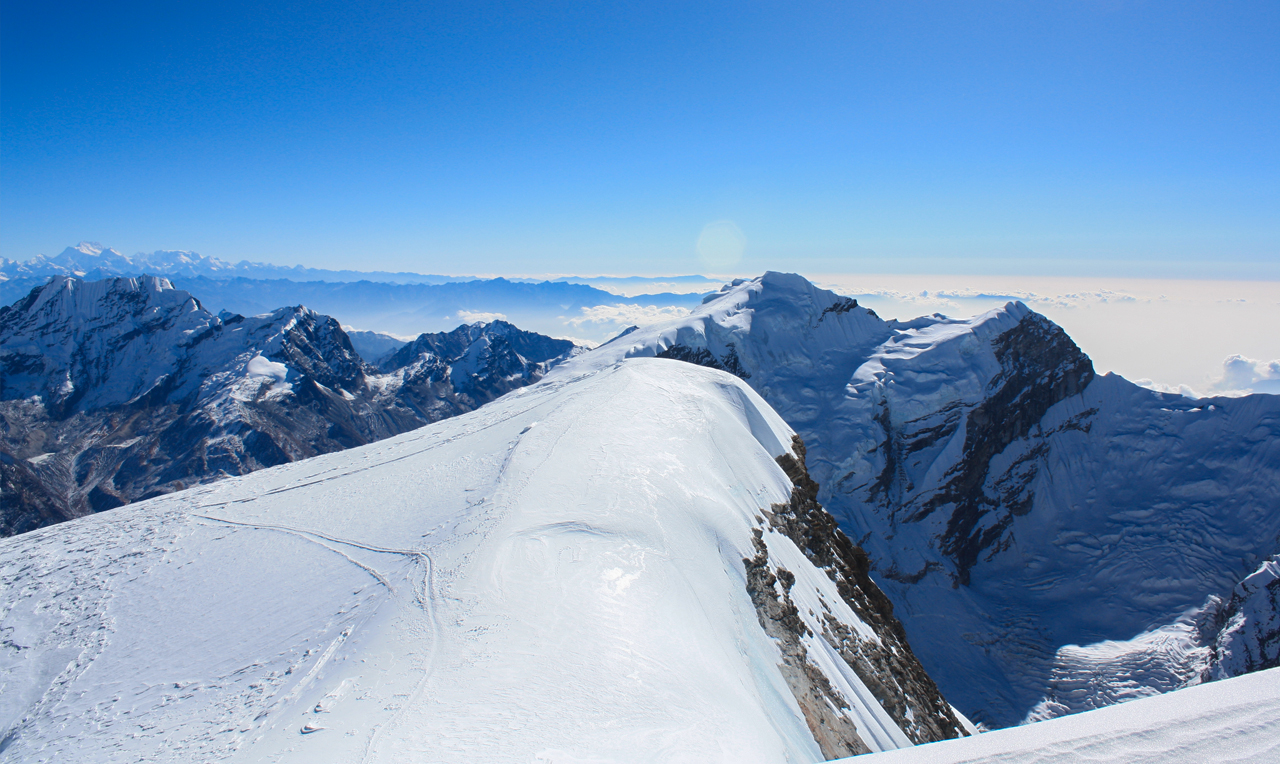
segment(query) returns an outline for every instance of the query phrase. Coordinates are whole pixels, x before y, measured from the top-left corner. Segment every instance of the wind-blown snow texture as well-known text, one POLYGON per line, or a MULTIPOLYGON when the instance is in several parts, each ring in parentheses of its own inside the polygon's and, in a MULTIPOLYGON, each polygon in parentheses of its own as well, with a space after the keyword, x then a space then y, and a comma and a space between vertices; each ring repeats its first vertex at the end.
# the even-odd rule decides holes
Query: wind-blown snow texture
POLYGON ((855 301, 815 287, 799 276, 770 273, 755 280, 734 282, 687 318, 642 328, 601 347, 581 360, 605 365, 620 357, 657 355, 727 369, 746 380, 804 437, 822 502, 866 551, 923 664, 957 709, 991 726, 1005 726, 1173 689, 1199 680, 1212 662, 1214 596, 1225 596, 1280 545, 1280 396, 1195 399, 1149 391, 1114 375, 1097 377, 1086 357, 1059 328, 1018 302, 964 321, 933 315, 908 322, 884 321, 855 301))
MULTIPOLYGON (((474 412, 364 447, 260 471, 0 541, 0 579, 7 596, 0 623, 0 731, 4 761, 202 761, 233 757, 270 761, 817 761, 838 735, 847 750, 883 750, 908 745, 911 740, 841 652, 889 650, 902 665, 919 666, 891 640, 892 616, 854 610, 882 594, 857 588, 856 556, 817 543, 826 536, 789 429, 759 396, 728 374, 668 361, 640 359, 606 367, 566 368, 474 412), (817 713, 835 717, 843 726, 814 730, 817 713), (831 575, 808 561, 826 554, 831 575), (834 647, 824 633, 846 636, 834 647)), ((914 731, 955 721, 937 695, 908 698, 914 731)), ((891 683, 898 680, 870 661, 864 668, 891 683)))
POLYGON ((249 318, 233 314, 212 315, 191 295, 156 277, 106 279, 92 283, 60 276, 0 313, 0 534, 8 535, 214 479, 370 442, 469 410, 538 378, 574 350, 573 343, 524 332, 505 322, 460 327, 450 334, 421 336, 380 371, 365 363, 335 320, 299 306, 249 318))
POLYGON ((851 760, 860 764, 959 764, 987 762, 1019 762, 1023 764, 1073 764, 1086 761, 1096 764, 1181 764, 1274 762, 1280 759, 1280 671, 1276 669, 1186 689, 1031 725, 851 760))

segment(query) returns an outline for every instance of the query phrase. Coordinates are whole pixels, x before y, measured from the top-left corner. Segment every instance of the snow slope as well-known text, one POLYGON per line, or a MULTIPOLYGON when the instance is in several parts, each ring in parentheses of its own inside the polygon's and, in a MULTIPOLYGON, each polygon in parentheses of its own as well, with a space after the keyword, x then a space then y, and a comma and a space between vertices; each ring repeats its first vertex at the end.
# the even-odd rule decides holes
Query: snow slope
POLYGON ((891 618, 866 608, 879 592, 861 588, 839 556, 828 574, 793 541, 806 495, 791 431, 760 397, 728 374, 668 361, 634 360, 603 367, 565 369, 476 411, 373 444, 217 482, 1 541, 0 760, 5 761, 592 761, 817 761, 837 751, 884 750, 907 745, 925 729, 957 724, 943 701, 912 676, 885 676, 886 664, 855 666, 844 655, 891 653, 896 665, 915 665, 891 618), (884 681, 912 696, 892 710, 876 698, 893 694, 884 681))
POLYGON ((1015 761, 1030 764, 1071 763, 1085 761, 1101 764, 1140 764, 1146 762, 1165 764, 1187 764, 1280 761, 1280 669, 1272 669, 1092 711, 1017 728, 999 730, 967 738, 847 760, 861 764, 950 764, 1015 761))
POLYGON ((687 317, 636 329, 576 362, 605 365, 623 357, 662 356, 733 371, 754 387, 805 440, 820 499, 871 557, 878 582, 893 601, 916 653, 948 698, 966 715, 992 726, 1005 726, 1170 690, 1199 680, 1212 662, 1212 607, 1280 546, 1280 395, 1196 400, 1147 390, 1114 375, 1096 376, 1087 357, 1062 330, 1018 302, 965 320, 932 315, 905 322, 882 320, 871 311, 794 275, 770 273, 756 279, 735 281, 687 317))

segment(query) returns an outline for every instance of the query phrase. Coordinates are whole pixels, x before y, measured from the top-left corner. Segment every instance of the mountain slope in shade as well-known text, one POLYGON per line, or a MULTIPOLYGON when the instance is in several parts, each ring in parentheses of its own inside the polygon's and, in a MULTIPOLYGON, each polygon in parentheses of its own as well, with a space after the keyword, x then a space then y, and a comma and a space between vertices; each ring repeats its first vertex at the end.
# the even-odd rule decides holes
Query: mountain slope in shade
POLYGON ((0 579, 15 597, 0 617, 8 648, 0 653, 0 723, 7 757, 28 761, 196 760, 403 761, 811 761, 960 735, 961 724, 914 661, 861 556, 818 505, 794 434, 759 396, 728 374, 667 361, 638 359, 599 369, 566 368, 476 411, 374 444, 227 480, 0 541, 0 579))
POLYGON ((643 328, 600 347, 582 360, 606 365, 621 357, 658 356, 729 370, 748 382, 804 437, 820 499, 854 541, 864 547, 922 662, 957 708, 991 726, 1004 726, 1160 692, 1201 680, 1211 658, 1211 606, 1276 550, 1280 530, 1280 396, 1196 400, 1149 391, 1114 375, 1096 376, 1087 357, 1060 328, 1018 303, 965 320, 933 315, 905 322, 883 320, 854 301, 815 287, 799 276, 772 273, 728 285, 689 317, 643 328))
POLYGON ((0 473, 5 502, 0 509, 0 532, 8 535, 218 478, 368 443, 470 410, 514 388, 536 380, 574 348, 570 342, 529 334, 504 323, 459 328, 466 341, 450 344, 445 355, 426 349, 405 355, 405 368, 379 372, 357 354, 336 321, 300 306, 251 317, 209 313, 191 295, 156 277, 108 279, 94 283, 60 276, 0 312, 0 473))

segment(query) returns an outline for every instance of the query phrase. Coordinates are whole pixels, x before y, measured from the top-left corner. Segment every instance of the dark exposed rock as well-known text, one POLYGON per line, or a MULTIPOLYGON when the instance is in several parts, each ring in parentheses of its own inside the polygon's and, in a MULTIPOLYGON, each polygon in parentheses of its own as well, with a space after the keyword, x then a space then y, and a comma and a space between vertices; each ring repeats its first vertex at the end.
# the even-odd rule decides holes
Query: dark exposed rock
POLYGON ((0 535, 8 536, 26 532, 69 519, 62 504, 46 485, 24 460, 17 459, 10 454, 0 451, 0 535))
POLYGON ((834 303, 823 310, 818 320, 819 325, 829 314, 836 313, 834 314, 846 313, 858 307, 858 303, 856 299, 847 297, 839 297, 834 303))
MULTIPOLYGON (((986 515, 1003 509, 1000 501, 983 490, 991 460, 1016 439, 1023 438, 1054 404, 1083 390, 1095 376, 1091 362, 1063 330, 1040 315, 1031 312, 1014 327, 999 336, 993 346, 1002 371, 989 385, 987 397, 967 414, 964 450, 960 461, 951 471, 952 478, 923 505, 922 516, 948 504, 953 506, 941 548, 955 561, 960 584, 967 584, 969 569, 977 562, 980 553, 1000 541, 1016 513, 1026 511, 1032 500, 1029 495, 992 522, 983 522, 986 515)), ((1017 489, 1030 485, 1031 473, 1017 489)))
POLYGON ((745 380, 751 376, 742 365, 735 344, 730 342, 726 344, 726 351, 719 359, 706 348, 694 348, 681 344, 673 344, 655 355, 657 357, 678 360, 706 367, 729 372, 745 380))
POLYGON ((792 454, 786 453, 776 459, 794 485, 789 503, 772 505, 768 517, 772 527, 790 538, 817 568, 824 570, 834 582, 846 603, 880 638, 881 644, 859 639, 830 617, 823 636, 841 654, 913 742, 922 743, 964 736, 963 728, 934 683, 912 653, 902 625, 894 615, 891 601, 870 577, 870 558, 839 529, 836 519, 817 502, 819 487, 805 468, 806 446, 797 434, 792 442, 792 454))
MULTIPOLYGON (((868 488, 867 498, 888 508, 892 519, 915 523, 941 510, 947 513, 946 527, 939 542, 940 550, 954 562, 956 585, 968 584, 970 570, 984 553, 990 556, 1013 543, 1008 531, 1014 518, 1029 511, 1035 499, 1031 487, 1048 448, 1045 443, 1034 444, 994 481, 990 480, 990 462, 1015 441, 1029 436, 1052 405, 1082 392, 1094 377, 1091 361, 1060 328, 1038 314, 1028 313, 1012 328, 995 337, 992 348, 1001 370, 989 383, 981 402, 966 409, 960 402, 895 427, 887 399, 878 406, 875 419, 885 433, 881 444, 883 468, 868 488), (960 458, 950 467, 940 488, 917 500, 908 497, 914 489, 902 468, 908 456, 928 449, 951 437, 963 423, 964 443, 960 458)), ((1097 412, 1090 410, 1078 415, 1064 427, 1087 430, 1089 418, 1097 412)), ((1052 433, 1036 433, 1042 440, 1052 433)))
POLYGON ((847 716, 836 713, 832 709, 848 709, 847 701, 831 686, 829 679, 809 660, 802 638, 811 633, 789 595, 796 577, 784 568, 770 570, 768 550, 759 529, 753 529, 756 555, 743 561, 747 576, 747 590, 755 606, 760 624, 768 635, 778 642, 782 657, 781 672, 796 699, 808 726, 824 757, 829 760, 867 753, 871 750, 859 734, 856 726, 847 716))
MULTIPOLYGON (((764 512, 771 527, 791 540, 815 566, 831 578, 844 601, 876 634, 880 643, 863 638, 829 612, 820 615, 822 637, 843 658, 909 738, 917 744, 964 736, 963 727, 911 651, 901 624, 894 616, 891 602, 869 576, 870 563, 865 552, 851 542, 817 500, 819 488, 805 467, 805 445, 796 435, 790 452, 776 459, 794 486, 789 502, 776 504, 764 512)), ((778 641, 783 655, 783 672, 825 757, 849 756, 866 748, 853 723, 830 709, 848 708, 843 699, 809 660, 801 638, 812 633, 789 596, 795 577, 783 568, 771 568, 764 536, 757 528, 754 541, 756 556, 744 560, 748 589, 764 630, 778 641)))

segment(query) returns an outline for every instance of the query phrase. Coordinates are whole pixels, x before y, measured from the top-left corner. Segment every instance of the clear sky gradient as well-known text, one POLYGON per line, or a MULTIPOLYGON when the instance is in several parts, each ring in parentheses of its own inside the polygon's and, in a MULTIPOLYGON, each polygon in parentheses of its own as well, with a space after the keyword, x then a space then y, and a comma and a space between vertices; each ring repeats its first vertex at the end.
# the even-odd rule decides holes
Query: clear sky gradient
POLYGON ((2 0, 0 36, 0 255, 21 260, 93 238, 128 253, 178 247, 220 257, 327 267, 454 273, 757 273, 767 268, 826 273, 946 273, 1280 279, 1280 2, 1030 2, 613 3, 327 2, 42 3, 2 0), (729 249, 697 246, 705 228, 729 249))

